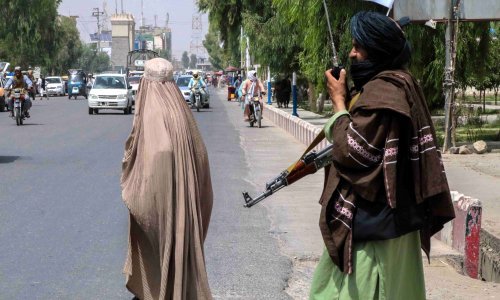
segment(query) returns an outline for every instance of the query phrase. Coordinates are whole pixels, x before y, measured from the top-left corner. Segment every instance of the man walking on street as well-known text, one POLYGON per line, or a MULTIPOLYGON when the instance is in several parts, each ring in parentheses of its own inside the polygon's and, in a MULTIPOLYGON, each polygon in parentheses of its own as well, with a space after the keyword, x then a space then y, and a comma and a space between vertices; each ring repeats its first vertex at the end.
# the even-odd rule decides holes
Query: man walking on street
POLYGON ((40 87, 39 91, 40 93, 40 100, 42 100, 44 95, 45 95, 46 99, 49 100, 48 94, 46 88, 46 80, 44 75, 41 75, 38 82, 40 87))
POLYGON ((422 91, 416 80, 406 69, 411 55, 410 46, 399 24, 385 15, 373 12, 360 12, 351 18, 352 49, 349 56, 352 61, 350 74, 355 86, 350 103, 346 103, 347 93, 345 86, 346 73, 343 69, 338 80, 333 77, 330 70, 326 72, 327 86, 335 114, 324 127, 325 136, 333 145, 333 165, 325 170, 325 185, 320 201, 322 208, 320 219, 320 227, 326 249, 317 266, 310 291, 310 299, 426 299, 420 247, 429 255, 431 236, 442 228, 444 224, 455 217, 447 181, 437 146, 435 131, 422 91))

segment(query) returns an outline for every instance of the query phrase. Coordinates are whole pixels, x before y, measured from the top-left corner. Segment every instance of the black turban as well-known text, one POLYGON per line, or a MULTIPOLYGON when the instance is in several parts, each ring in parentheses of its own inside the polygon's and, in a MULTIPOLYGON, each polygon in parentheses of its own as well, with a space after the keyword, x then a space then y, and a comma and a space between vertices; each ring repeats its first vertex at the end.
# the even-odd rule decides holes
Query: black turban
POLYGON ((362 11, 358 13, 351 18, 351 34, 353 38, 367 53, 367 60, 360 62, 356 61, 352 63, 350 73, 355 86, 356 90, 361 90, 362 86, 381 71, 395 69, 402 69, 409 62, 411 55, 410 45, 406 39, 402 30, 391 18, 379 13, 362 11))
POLYGON ((385 15, 375 12, 362 11, 353 16, 350 23, 352 37, 359 45, 367 51, 369 60, 377 64, 381 64, 388 69, 396 69, 401 68, 409 62, 411 55, 410 46, 405 37, 403 32, 395 21, 385 15))

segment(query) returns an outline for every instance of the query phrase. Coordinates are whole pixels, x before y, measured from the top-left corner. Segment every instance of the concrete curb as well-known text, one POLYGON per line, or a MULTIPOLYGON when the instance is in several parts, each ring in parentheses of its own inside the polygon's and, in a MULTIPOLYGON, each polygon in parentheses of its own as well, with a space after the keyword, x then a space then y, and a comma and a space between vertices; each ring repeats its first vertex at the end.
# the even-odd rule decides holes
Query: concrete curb
MULTIPOLYGON (((452 222, 447 223, 443 229, 434 236, 462 254, 464 260, 462 268, 463 273, 473 278, 479 278, 480 260, 480 237, 482 208, 480 200, 465 196, 456 191, 451 191, 456 217, 452 222)), ((309 123, 288 113, 269 105, 265 105, 265 112, 266 118, 296 138, 297 140, 306 145, 310 144, 323 128, 309 123)), ((326 146, 328 142, 324 141, 315 148, 320 149, 326 146)))

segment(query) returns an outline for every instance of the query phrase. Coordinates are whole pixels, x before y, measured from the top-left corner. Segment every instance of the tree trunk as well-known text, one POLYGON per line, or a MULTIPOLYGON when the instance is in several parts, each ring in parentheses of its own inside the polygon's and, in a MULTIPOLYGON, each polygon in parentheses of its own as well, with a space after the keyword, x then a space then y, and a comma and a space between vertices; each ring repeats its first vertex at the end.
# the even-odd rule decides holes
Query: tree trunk
POLYGON ((327 92, 325 91, 324 91, 320 93, 317 100, 318 102, 318 114, 322 114, 324 109, 324 105, 326 97, 327 92))
POLYGON ((316 103, 315 92, 315 88, 314 84, 310 81, 308 81, 308 99, 310 111, 316 112, 317 108, 316 103))
POLYGON ((483 114, 484 114, 486 110, 485 105, 485 94, 486 90, 484 90, 482 91, 483 97, 483 114))

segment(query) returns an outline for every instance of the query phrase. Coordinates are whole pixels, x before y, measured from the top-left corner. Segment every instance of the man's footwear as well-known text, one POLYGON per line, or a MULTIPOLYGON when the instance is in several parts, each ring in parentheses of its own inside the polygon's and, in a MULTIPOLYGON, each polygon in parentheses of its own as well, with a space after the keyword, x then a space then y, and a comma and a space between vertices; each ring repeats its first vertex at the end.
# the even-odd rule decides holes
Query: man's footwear
POLYGON ((25 112, 25 117, 28 118, 30 118, 30 115, 28 111, 25 112))

